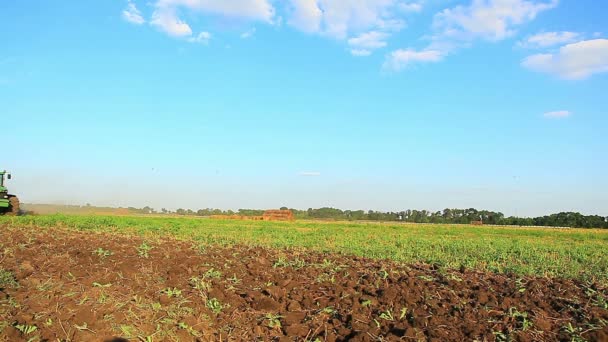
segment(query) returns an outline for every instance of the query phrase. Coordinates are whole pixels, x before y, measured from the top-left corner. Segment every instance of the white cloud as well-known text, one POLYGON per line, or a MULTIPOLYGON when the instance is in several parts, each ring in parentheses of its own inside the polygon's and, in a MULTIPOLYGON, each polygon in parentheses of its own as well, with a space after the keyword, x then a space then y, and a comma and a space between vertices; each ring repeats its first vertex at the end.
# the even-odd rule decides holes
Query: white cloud
POLYGON ((250 38, 255 34, 256 30, 257 29, 253 28, 247 31, 242 33, 240 36, 242 39, 246 39, 250 38))
POLYGON ((469 6, 457 6, 450 9, 446 9, 434 16, 433 25, 439 32, 440 38, 445 38, 469 41, 475 38, 480 38, 492 41, 502 40, 514 34, 517 26, 533 20, 540 12, 557 7, 558 0, 545 1, 511 0, 474 0, 469 6))
POLYGON ((409 64, 417 62, 438 62, 457 49, 470 46, 475 40, 480 39, 491 41, 499 41, 514 35, 517 27, 532 20, 541 12, 553 8, 558 5, 558 0, 474 0, 467 6, 461 5, 446 9, 434 15, 432 25, 434 33, 426 38, 432 41, 423 50, 405 49, 400 49, 392 52, 387 58, 384 64, 384 70, 400 71, 406 68, 409 64))
POLYGON ((373 51, 362 49, 350 49, 350 51, 353 56, 357 56, 361 57, 370 56, 372 52, 373 51))
POLYGON ((393 9, 399 4, 397 0, 359 0, 355 1, 335 0, 290 0, 292 9, 288 23, 301 31, 320 34, 339 39, 345 39, 352 34, 356 34, 373 29, 400 30, 404 25, 403 21, 395 17, 393 9))
POLYGON ((122 13, 123 18, 127 21, 134 24, 140 25, 144 23, 145 23, 145 21, 140 11, 139 11, 134 3, 130 1, 128 1, 127 7, 122 13))
MULTIPOLYGON (((406 11, 420 11, 422 0, 285 0, 286 6, 278 6, 281 2, 274 0, 153 0, 154 11, 150 23, 154 26, 172 36, 179 37, 192 37, 193 28, 181 18, 182 14, 191 16, 195 13, 260 21, 280 27, 284 16, 289 25, 303 32, 329 37, 347 42, 353 55, 370 55, 374 49, 386 46, 386 41, 390 35, 403 29, 406 25, 405 21, 397 16, 406 11), (275 5, 287 12, 278 14, 275 5)), ((255 32, 255 28, 240 35, 243 39, 250 38, 255 32)))
POLYGON ((564 31, 562 32, 545 32, 534 35, 529 37, 517 45, 530 48, 544 48, 557 45, 574 42, 579 39, 581 35, 575 32, 564 31))
POLYGON ((192 30, 188 24, 178 18, 172 9, 161 8, 163 9, 158 9, 153 13, 152 18, 150 23, 168 34, 175 37, 192 36, 192 30))
POLYGON ((299 173, 300 176, 311 177, 316 177, 321 176, 321 173, 319 172, 304 171, 299 173))
POLYGON ((265 21, 271 23, 276 11, 269 0, 232 0, 228 1, 224 0, 159 0, 155 3, 157 8, 175 9, 181 7, 191 10, 207 14, 211 14, 255 20, 265 21))
POLYGON ((438 62, 442 60, 444 56, 439 50, 424 50, 418 51, 411 49, 401 49, 392 52, 388 55, 383 66, 383 70, 394 71, 401 71, 413 63, 425 63, 438 62))
MULTIPOLYGON (((170 35, 178 37, 192 36, 192 29, 186 22, 178 18, 177 13, 178 9, 183 9, 207 14, 261 21, 272 23, 275 15, 275 10, 269 0, 233 0, 229 1, 219 0, 157 0, 154 6, 156 8, 152 16, 151 24, 157 27, 170 35)), ((193 37, 194 41, 199 37, 193 37)))
POLYGON ((352 54, 358 56, 367 56, 371 54, 373 50, 387 46, 386 39, 388 38, 388 34, 383 32, 375 31, 371 31, 362 34, 356 37, 348 39, 348 45, 350 46, 352 54))
POLYGON ((545 113, 542 115, 546 118, 564 118, 569 117, 572 113, 569 111, 565 110, 562 110, 558 111, 554 111, 545 113))
POLYGON ((200 43, 206 45, 207 45, 211 38, 211 34, 208 32, 202 31, 204 32, 200 32, 196 37, 192 37, 188 39, 189 42, 196 43, 200 43))
POLYGON ((319 32, 321 27, 321 22, 323 15, 323 13, 319 7, 316 0, 292 0, 291 2, 293 7, 291 17, 288 21, 288 23, 299 30, 310 33, 319 32))
POLYGON ((562 46, 556 53, 535 54, 524 59, 521 64, 531 70, 556 75, 561 78, 574 80, 587 78, 597 73, 608 72, 608 39, 596 39, 592 40, 587 40, 562 46))
POLYGON ((400 9, 406 12, 421 12, 423 8, 422 3, 417 2, 413 2, 411 3, 401 3, 399 6, 400 9))

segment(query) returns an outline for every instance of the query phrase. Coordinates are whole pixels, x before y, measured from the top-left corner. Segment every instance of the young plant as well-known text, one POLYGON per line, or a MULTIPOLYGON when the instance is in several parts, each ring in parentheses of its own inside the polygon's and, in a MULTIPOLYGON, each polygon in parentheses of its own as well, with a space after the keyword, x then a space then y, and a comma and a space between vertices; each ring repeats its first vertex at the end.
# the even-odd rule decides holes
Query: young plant
POLYGON ((522 279, 520 278, 515 281, 518 292, 522 293, 526 291, 525 281, 522 279))
POLYGON ((570 335, 570 338, 571 342, 586 342, 586 338, 585 340, 581 335, 583 331, 583 329, 579 327, 575 327, 570 323, 567 324, 569 325, 562 327, 562 331, 563 330, 570 335))
POLYGON ((147 258, 149 257, 149 253, 153 248, 154 247, 150 246, 144 242, 139 246, 137 248, 138 254, 140 257, 147 258))
POLYGON ((391 310, 386 310, 386 311, 381 313, 379 317, 387 321, 394 321, 394 318, 391 312, 391 310))
POLYGON ((332 307, 325 307, 325 308, 321 310, 321 312, 329 315, 330 316, 336 316, 338 312, 332 307))
POLYGON ((37 327, 34 325, 20 324, 16 324, 14 327, 24 335, 26 335, 26 336, 31 334, 37 330, 37 327))
POLYGON ((176 297, 180 297, 182 293, 182 291, 176 288, 167 288, 161 291, 161 292, 165 294, 169 297, 171 298, 176 297))
POLYGON ((107 257, 113 254, 112 253, 112 252, 108 250, 104 250, 104 249, 100 247, 98 248, 92 252, 94 254, 102 258, 107 257))
POLYGON ((529 320, 528 321, 528 316, 527 312, 519 312, 515 307, 514 309, 513 307, 509 309, 509 315, 516 320, 516 321, 520 326, 523 331, 525 331, 531 327, 532 327, 533 323, 529 320))
POLYGON ((208 308, 215 314, 217 315, 222 311, 223 307, 219 300, 215 298, 212 298, 207 301, 206 306, 208 308))
POLYGON ((186 330, 189 334, 195 337, 199 337, 201 336, 200 332, 197 331, 191 327, 187 324, 183 322, 179 322, 178 325, 178 329, 186 330))
POLYGON ((18 284, 13 273, 7 270, 0 268, 0 289, 7 288, 17 287, 19 285, 18 284))
POLYGON ((283 317, 279 315, 275 315, 271 313, 269 313, 265 315, 264 319, 268 321, 268 327, 274 329, 279 329, 282 327, 280 319, 283 317))
POLYGON ((97 282, 95 282, 91 285, 94 287, 98 287, 103 288, 111 287, 113 285, 110 283, 106 284, 102 284, 97 282))
POLYGON ((233 285, 237 285, 241 283, 241 279, 237 278, 235 274, 234 274, 232 278, 228 278, 227 280, 231 282, 233 285))
POLYGON ((205 273, 203 277, 207 279, 217 279, 221 278, 222 274, 221 272, 212 268, 205 272, 205 273))

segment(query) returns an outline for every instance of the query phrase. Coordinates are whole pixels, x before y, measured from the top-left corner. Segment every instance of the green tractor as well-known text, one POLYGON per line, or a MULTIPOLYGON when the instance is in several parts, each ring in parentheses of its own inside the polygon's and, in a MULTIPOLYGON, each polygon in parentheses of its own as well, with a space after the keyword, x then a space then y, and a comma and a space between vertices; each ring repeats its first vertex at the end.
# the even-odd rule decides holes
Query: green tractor
POLYGON ((14 195, 8 195, 8 189, 4 186, 5 176, 10 180, 11 179, 11 175, 5 171, 0 171, 0 215, 8 214, 9 215, 18 215, 20 211, 20 203, 18 198, 14 195))

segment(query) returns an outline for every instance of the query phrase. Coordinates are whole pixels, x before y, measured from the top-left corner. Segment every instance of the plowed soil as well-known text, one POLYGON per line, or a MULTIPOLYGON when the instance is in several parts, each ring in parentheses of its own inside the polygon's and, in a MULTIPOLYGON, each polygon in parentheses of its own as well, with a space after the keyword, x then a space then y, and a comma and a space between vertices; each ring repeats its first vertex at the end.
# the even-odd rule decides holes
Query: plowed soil
POLYGON ((405 265, 344 255, 313 253, 300 250, 277 250, 246 246, 198 246, 192 242, 110 234, 76 232, 60 229, 16 229, 5 227, 0 230, 0 267, 5 275, 0 286, 0 340, 103 341, 119 338, 135 341, 325 341, 508 341, 608 341, 607 290, 598 284, 573 280, 520 277, 513 275, 483 273, 465 269, 447 270, 431 265, 405 265))

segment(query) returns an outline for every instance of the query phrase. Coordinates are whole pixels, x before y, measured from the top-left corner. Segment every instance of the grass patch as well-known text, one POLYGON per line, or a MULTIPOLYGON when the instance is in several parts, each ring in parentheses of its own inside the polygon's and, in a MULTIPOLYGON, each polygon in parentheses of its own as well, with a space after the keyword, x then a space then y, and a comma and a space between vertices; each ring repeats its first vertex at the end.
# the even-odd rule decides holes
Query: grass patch
POLYGON ((14 274, 10 271, 0 268, 0 289, 16 287, 18 286, 18 283, 15 278, 14 274))
MULTIPOLYGON (((457 225, 412 224, 365 222, 330 222, 308 221, 284 222, 217 220, 194 218, 180 218, 48 215, 44 216, 0 217, 0 223, 15 227, 32 226, 43 228, 63 227, 84 231, 130 233, 145 236, 164 235, 190 240, 200 245, 210 246, 242 244, 279 248, 304 248, 318 251, 343 253, 381 259, 390 259, 407 263, 424 262, 451 268, 465 267, 500 273, 512 272, 516 274, 573 278, 608 281, 608 230, 500 227, 457 225)), ((274 267, 301 267, 289 260, 278 260, 274 267)), ((151 248, 147 245, 138 247, 141 256, 145 258, 151 248)))

